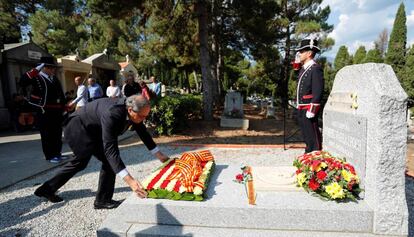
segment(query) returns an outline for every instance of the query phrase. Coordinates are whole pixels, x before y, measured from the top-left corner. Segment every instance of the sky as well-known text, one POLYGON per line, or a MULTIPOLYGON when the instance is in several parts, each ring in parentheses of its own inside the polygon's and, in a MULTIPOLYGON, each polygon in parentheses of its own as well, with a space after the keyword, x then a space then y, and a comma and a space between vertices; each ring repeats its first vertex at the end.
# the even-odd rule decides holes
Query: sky
POLYGON ((357 48, 362 45, 368 50, 374 47, 373 42, 378 39, 379 34, 386 28, 388 31, 388 35, 391 33, 395 17, 400 3, 403 2, 405 6, 405 10, 407 18, 407 47, 414 45, 414 0, 325 0, 321 3, 323 7, 329 5, 332 11, 327 22, 334 25, 334 29, 328 36, 335 40, 335 46, 329 51, 325 52, 322 56, 326 56, 329 59, 334 59, 339 47, 343 45, 347 46, 350 54, 354 54, 357 48))

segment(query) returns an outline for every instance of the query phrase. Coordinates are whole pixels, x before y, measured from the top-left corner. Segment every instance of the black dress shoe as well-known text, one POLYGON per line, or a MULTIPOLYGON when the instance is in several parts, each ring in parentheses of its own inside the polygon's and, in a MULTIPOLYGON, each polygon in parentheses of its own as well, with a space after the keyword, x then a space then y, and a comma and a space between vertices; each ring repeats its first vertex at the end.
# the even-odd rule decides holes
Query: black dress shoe
POLYGON ((62 198, 55 194, 47 191, 42 187, 44 186, 41 186, 35 190, 34 194, 39 197, 43 197, 49 200, 50 202, 55 203, 62 202, 63 200, 62 198))
POLYGON ((94 205, 94 209, 113 209, 118 207, 122 202, 123 201, 119 201, 112 200, 105 202, 95 202, 94 205))

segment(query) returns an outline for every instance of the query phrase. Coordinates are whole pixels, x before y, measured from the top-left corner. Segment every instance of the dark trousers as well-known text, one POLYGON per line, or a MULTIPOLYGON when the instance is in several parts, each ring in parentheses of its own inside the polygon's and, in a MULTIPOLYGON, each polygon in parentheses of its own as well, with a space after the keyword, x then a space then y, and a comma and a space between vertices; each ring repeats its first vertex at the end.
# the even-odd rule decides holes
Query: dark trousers
POLYGON ((85 169, 93 154, 102 164, 102 165, 99 177, 98 188, 96 195, 95 202, 104 202, 112 200, 116 176, 105 156, 101 139, 96 137, 90 137, 83 126, 79 118, 75 116, 76 117, 71 118, 65 129, 65 139, 67 139, 69 145, 74 153, 74 158, 62 167, 55 176, 43 184, 43 188, 50 192, 55 192, 73 177, 77 173, 85 169))
POLYGON ((37 123, 40 132, 43 152, 47 161, 55 157, 61 157, 62 141, 62 126, 63 116, 61 110, 50 110, 46 109, 44 113, 40 112, 37 113, 37 123))
POLYGON ((313 118, 310 119, 306 117, 306 109, 302 109, 304 110, 298 110, 298 121, 306 146, 305 152, 308 153, 314 151, 323 149, 322 148, 322 144, 321 143, 322 141, 321 136, 322 138, 318 125, 318 120, 317 115, 313 118))

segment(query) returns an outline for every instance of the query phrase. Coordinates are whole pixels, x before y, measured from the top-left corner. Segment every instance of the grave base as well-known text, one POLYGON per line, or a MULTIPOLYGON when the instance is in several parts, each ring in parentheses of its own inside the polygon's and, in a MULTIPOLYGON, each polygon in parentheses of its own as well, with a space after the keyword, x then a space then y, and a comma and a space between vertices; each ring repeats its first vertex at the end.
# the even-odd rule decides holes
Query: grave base
POLYGON ((97 232, 98 236, 363 236, 378 236, 373 234, 374 211, 362 200, 355 202, 339 203, 332 201, 324 201, 303 191, 294 192, 278 191, 257 192, 256 205, 248 205, 245 189, 243 185, 233 182, 235 175, 240 172, 240 168, 234 165, 218 164, 210 182, 206 200, 201 202, 189 201, 178 201, 155 199, 138 199, 134 193, 108 216, 97 232))
POLYGON ((247 119, 235 118, 231 118, 223 116, 221 116, 220 121, 220 125, 221 127, 236 128, 240 128, 244 130, 247 130, 249 127, 249 120, 247 119))

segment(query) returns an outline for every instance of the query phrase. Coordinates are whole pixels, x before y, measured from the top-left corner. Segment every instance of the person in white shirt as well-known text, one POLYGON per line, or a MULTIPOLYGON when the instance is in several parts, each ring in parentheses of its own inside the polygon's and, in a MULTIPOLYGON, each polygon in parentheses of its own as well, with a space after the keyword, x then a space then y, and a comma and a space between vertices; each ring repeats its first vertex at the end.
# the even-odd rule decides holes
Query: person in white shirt
POLYGON ((69 102, 69 107, 76 105, 76 110, 77 110, 82 107, 85 106, 88 100, 88 92, 86 86, 85 87, 82 83, 82 80, 80 76, 76 76, 74 80, 76 85, 78 86, 77 91, 77 96, 70 104, 69 102))
POLYGON ((106 91, 106 95, 111 98, 116 98, 120 97, 121 93, 120 88, 116 85, 115 80, 110 80, 110 86, 107 87, 106 91))

